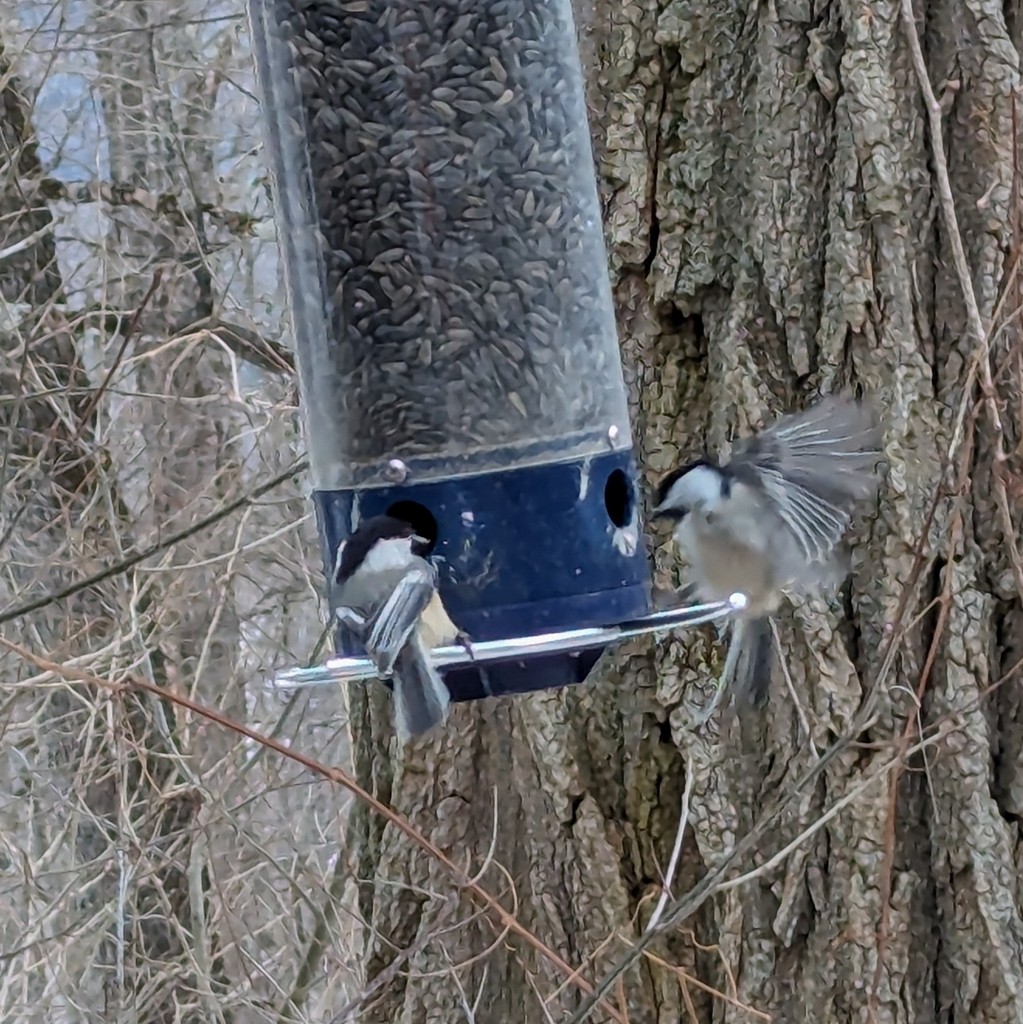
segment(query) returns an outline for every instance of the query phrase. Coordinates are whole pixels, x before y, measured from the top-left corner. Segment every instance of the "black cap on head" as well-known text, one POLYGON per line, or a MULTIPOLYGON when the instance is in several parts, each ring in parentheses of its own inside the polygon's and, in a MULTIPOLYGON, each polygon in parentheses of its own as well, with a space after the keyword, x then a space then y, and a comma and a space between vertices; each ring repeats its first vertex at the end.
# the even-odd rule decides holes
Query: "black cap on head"
MULTIPOLYGON (((372 547, 381 540, 415 537, 415 531, 411 525, 404 521, 388 515, 379 515, 365 520, 353 535, 345 541, 341 556, 341 560, 335 575, 335 582, 340 583, 349 578, 359 567, 372 547)), ((413 551, 417 546, 413 542, 413 551)))
MULTIPOLYGON (((680 479, 696 468, 703 466, 712 468, 720 472, 721 468, 706 458, 699 458, 689 463, 676 468, 669 473, 658 483, 654 498, 654 504, 655 508, 663 503, 673 485, 680 479)), ((670 508, 659 511, 653 511, 651 518, 669 518, 678 519, 683 518, 687 510, 670 508)))

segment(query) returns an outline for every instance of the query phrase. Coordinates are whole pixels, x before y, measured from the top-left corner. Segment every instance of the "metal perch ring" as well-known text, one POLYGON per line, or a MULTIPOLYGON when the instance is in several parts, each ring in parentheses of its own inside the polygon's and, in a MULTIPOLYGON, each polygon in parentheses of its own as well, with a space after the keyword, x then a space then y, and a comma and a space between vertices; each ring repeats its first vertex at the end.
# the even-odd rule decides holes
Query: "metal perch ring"
MULTIPOLYGON (((438 669, 527 659, 539 655, 582 650, 605 646, 630 638, 680 628, 691 628, 731 616, 745 607, 746 597, 738 592, 725 601, 691 605, 659 611, 615 626, 585 628, 524 637, 471 643, 471 652, 460 646, 439 647, 432 651, 432 662, 438 669)), ((371 678, 377 675, 373 663, 364 656, 335 657, 319 666, 289 669, 279 674, 271 685, 280 689, 322 686, 371 678)))

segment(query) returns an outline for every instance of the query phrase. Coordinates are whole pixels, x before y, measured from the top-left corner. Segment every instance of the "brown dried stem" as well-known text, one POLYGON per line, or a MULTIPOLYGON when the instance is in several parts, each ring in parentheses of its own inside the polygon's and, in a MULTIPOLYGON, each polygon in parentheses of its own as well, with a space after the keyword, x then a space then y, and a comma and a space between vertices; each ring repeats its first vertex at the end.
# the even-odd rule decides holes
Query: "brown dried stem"
POLYGON ((303 458, 269 480, 221 506, 213 512, 185 528, 170 534, 163 539, 83 579, 19 605, 0 611, 0 626, 64 600, 124 573, 153 556, 169 549, 217 524, 238 510, 252 505, 261 497, 304 472, 309 463, 303 458))
MULTIPOLYGON (((55 663, 4 637, 0 637, 0 644, 40 670, 51 672, 62 678, 113 691, 129 687, 162 699, 273 751, 281 756, 346 789, 366 804, 444 867, 460 885, 504 927, 527 943, 562 972, 584 993, 593 993, 593 988, 576 970, 504 908, 498 899, 471 877, 406 819, 362 787, 357 781, 341 769, 325 765, 313 758, 191 699, 133 676, 125 676, 121 684, 113 684, 90 673, 55 663)), ((602 999, 598 1001, 617 1024, 626 1024, 617 1009, 602 999)))

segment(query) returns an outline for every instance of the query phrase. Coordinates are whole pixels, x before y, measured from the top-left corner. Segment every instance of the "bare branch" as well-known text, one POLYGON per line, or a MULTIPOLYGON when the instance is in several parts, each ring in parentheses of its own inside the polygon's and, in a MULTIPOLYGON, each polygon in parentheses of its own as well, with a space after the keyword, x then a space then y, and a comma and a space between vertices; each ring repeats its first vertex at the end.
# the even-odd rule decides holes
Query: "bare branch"
POLYGON ((308 465, 306 459, 301 459, 286 470, 245 494, 225 504, 214 512, 188 527, 178 531, 97 573, 33 600, 0 612, 0 624, 4 624, 63 600, 126 572, 153 556, 169 549, 220 522, 240 509, 250 506, 261 497, 304 472, 308 465))
MULTIPOLYGON (((120 684, 113 684, 78 669, 65 667, 37 655, 8 639, 0 637, 0 645, 42 670, 55 672, 65 678, 116 691, 124 687, 134 688, 156 696, 271 750, 324 778, 345 788, 437 861, 450 873, 457 884, 461 886, 491 914, 500 925, 523 940, 568 977, 585 993, 593 992, 592 986, 559 955, 516 919, 491 893, 475 882, 451 859, 406 819, 370 793, 343 770, 325 765, 310 757, 188 698, 134 677, 125 677, 120 684)), ((598 998, 595 1005, 600 1005, 619 1024, 626 1024, 618 1011, 604 1000, 598 998)))
POLYGON ((679 823, 668 866, 662 885, 662 892, 645 930, 649 932, 653 931, 657 926, 670 897, 672 884, 681 851, 685 831, 689 815, 691 795, 695 779, 691 754, 687 757, 686 770, 686 778, 679 823))
POLYGON ((129 344, 138 328, 140 317, 161 283, 162 271, 157 269, 153 276, 152 282, 132 316, 125 330, 118 350, 103 380, 89 401, 80 418, 78 425, 73 434, 72 439, 77 441, 108 387, 122 360, 129 344))

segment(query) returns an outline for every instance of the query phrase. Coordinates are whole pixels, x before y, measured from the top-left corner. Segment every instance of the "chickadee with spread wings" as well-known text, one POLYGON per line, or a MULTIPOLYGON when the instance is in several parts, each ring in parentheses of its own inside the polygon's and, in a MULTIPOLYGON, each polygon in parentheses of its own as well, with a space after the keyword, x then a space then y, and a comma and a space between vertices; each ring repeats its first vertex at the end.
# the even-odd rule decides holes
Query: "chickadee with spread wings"
POLYGON ((449 618, 437 590, 437 568, 424 556, 429 544, 407 523, 387 515, 368 518, 351 537, 341 543, 336 556, 334 596, 338 621, 359 638, 382 679, 392 678, 396 728, 401 741, 428 731, 446 719, 451 695, 430 659, 430 649, 459 642, 468 648, 468 640, 449 618))
POLYGON ((877 493, 881 455, 879 430, 870 409, 855 400, 830 396, 805 411, 785 416, 754 436, 734 442, 731 459, 721 465, 704 458, 671 472, 659 485, 653 516, 675 520, 674 537, 688 555, 693 575, 692 587, 703 601, 719 601, 741 592, 748 600, 745 609, 732 623, 732 636, 719 689, 701 721, 709 719, 727 685, 734 679, 735 696, 759 706, 766 700, 771 674, 772 635, 769 617, 779 609, 783 593, 798 594, 839 583, 849 572, 836 550, 849 529, 856 507, 877 493))

